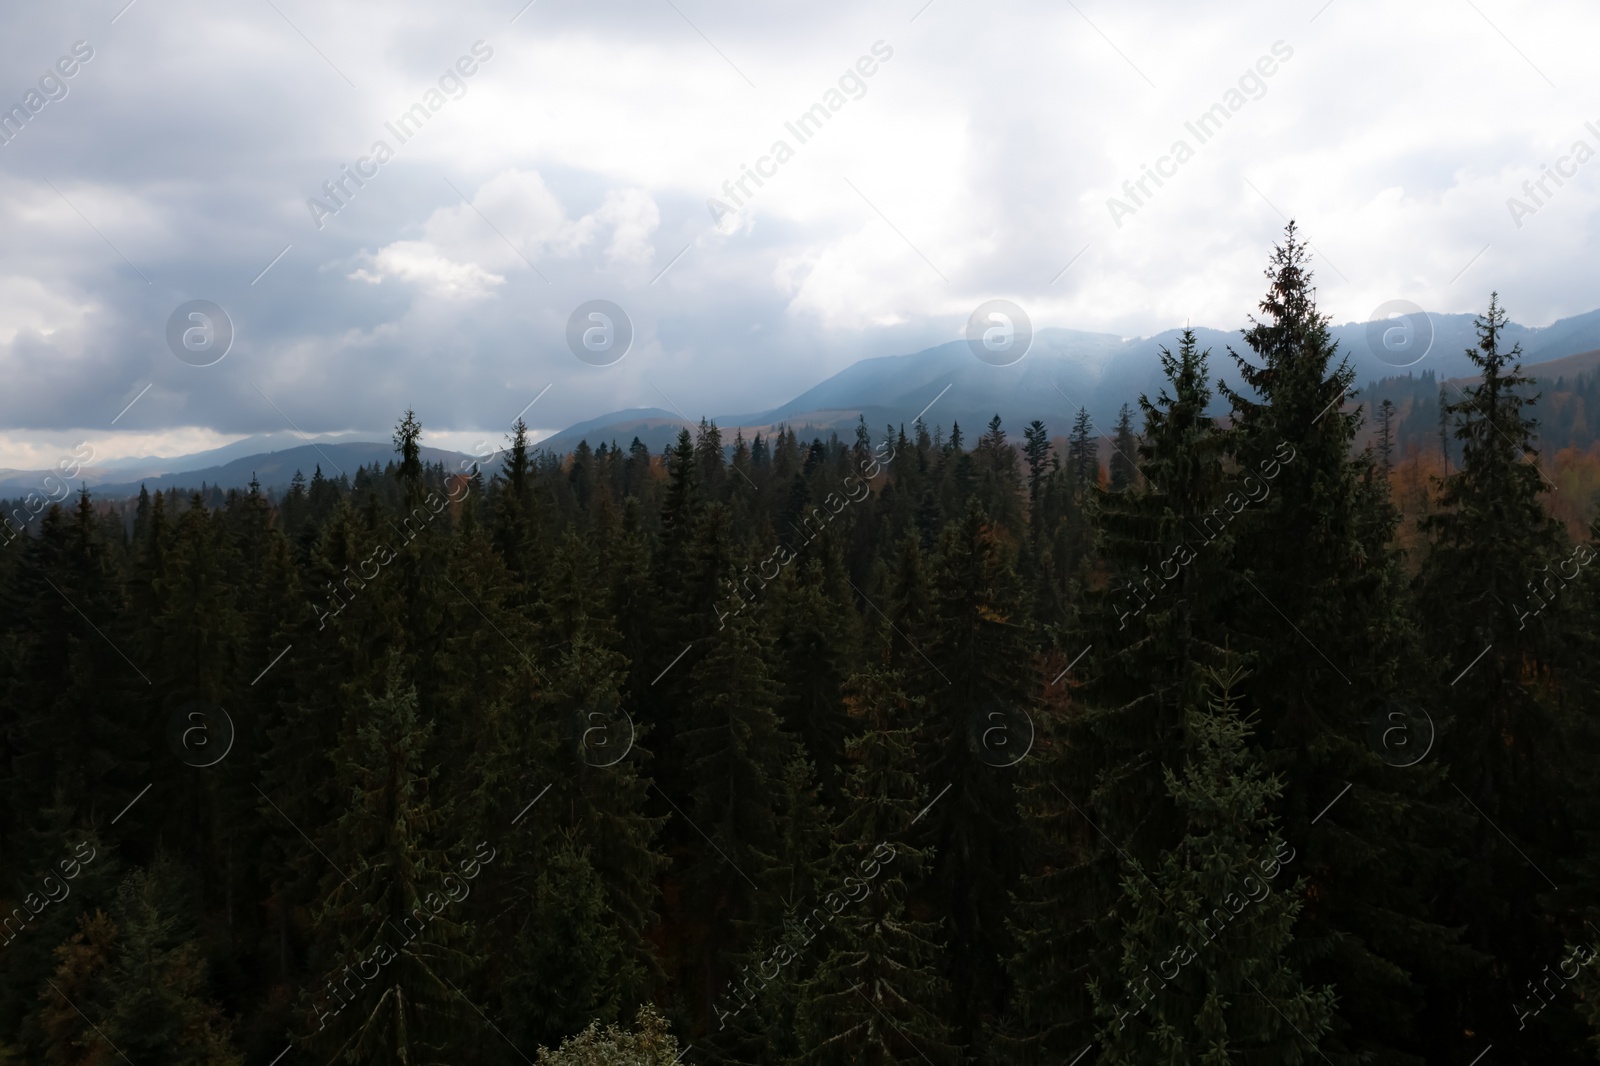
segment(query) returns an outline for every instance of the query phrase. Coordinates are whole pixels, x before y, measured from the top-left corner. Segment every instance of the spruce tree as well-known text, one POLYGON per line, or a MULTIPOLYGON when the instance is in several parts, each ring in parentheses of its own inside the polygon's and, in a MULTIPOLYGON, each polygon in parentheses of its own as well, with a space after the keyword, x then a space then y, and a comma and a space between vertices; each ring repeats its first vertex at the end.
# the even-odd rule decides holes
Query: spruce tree
POLYGON ((830 930, 817 938, 827 945, 827 956, 801 990, 799 1022, 802 1064, 953 1062, 958 1058, 949 1029, 950 988, 940 971, 941 938, 937 924, 916 916, 910 895, 929 872, 931 853, 906 839, 930 797, 916 775, 917 705, 894 672, 871 668, 851 680, 850 712, 862 728, 847 744, 851 766, 831 861, 833 889, 811 913, 807 931, 826 925, 830 930))
POLYGON ((306 1015, 306 1043, 325 1060, 358 1063, 433 1063, 459 1057, 470 1044, 463 1019, 468 1015, 455 987, 474 960, 459 950, 464 931, 456 908, 469 890, 451 867, 451 858, 435 837, 441 814, 430 800, 430 785, 436 773, 424 764, 429 727, 419 719, 415 693, 392 658, 381 693, 349 709, 334 771, 347 805, 325 837, 324 851, 343 860, 323 876, 324 901, 316 916, 327 946, 314 957, 324 976, 314 985, 306 1015))
POLYGON ((1319 1041, 1331 1027, 1335 997, 1332 988, 1306 988, 1291 961, 1294 922, 1302 909, 1304 883, 1291 865, 1296 853, 1278 830, 1270 808, 1281 793, 1281 782, 1264 772, 1247 742, 1253 727, 1240 713, 1232 691, 1240 675, 1212 673, 1205 703, 1190 710, 1185 724, 1191 751, 1181 771, 1165 770, 1166 788, 1187 825, 1182 839, 1147 872, 1137 863, 1123 876, 1119 965, 1114 980, 1091 985, 1103 1052, 1099 1061, 1111 1064, 1198 1062, 1212 1066, 1248 1062, 1296 1064, 1320 1061, 1319 1041))
MULTIPOLYGON (((1439 909, 1466 927, 1470 943, 1497 963, 1470 983, 1474 991, 1452 997, 1455 1011, 1490 1041, 1533 1040, 1497 1002, 1521 998, 1522 981, 1560 951, 1562 935, 1581 931, 1580 915, 1568 914, 1543 870, 1554 873, 1579 847, 1582 765, 1572 757, 1580 748, 1581 723, 1593 713, 1565 711, 1553 684, 1565 656, 1564 629, 1593 625, 1580 614, 1567 581, 1581 570, 1561 524, 1543 506, 1547 488, 1534 444, 1538 424, 1527 413, 1537 399, 1519 365, 1520 345, 1502 351, 1507 315, 1493 294, 1487 312, 1476 321, 1479 344, 1466 352, 1482 376, 1445 407, 1461 449, 1459 467, 1440 482, 1439 510, 1420 521, 1430 547, 1418 579, 1420 617, 1427 620, 1430 650, 1439 666, 1432 707, 1461 812, 1474 825, 1466 869, 1439 909)), ((1542 1025, 1537 1032, 1548 1042, 1554 1034, 1542 1025)), ((1583 874, 1562 877, 1571 887, 1583 874)))
POLYGON ((1212 394, 1206 352, 1186 330, 1176 352, 1160 349, 1165 381, 1155 399, 1140 396, 1146 427, 1137 453, 1147 476, 1137 488, 1096 492, 1091 512, 1109 582, 1086 598, 1082 624, 1066 645, 1050 689, 1071 706, 1058 722, 1043 721, 1036 757, 1024 766, 1030 869, 1019 891, 1013 920, 1019 947, 1010 967, 1018 982, 1018 1037, 1031 1052, 1070 1057, 1092 1039, 1092 1007, 1084 992, 1089 979, 1111 980, 1119 961, 1107 946, 1115 942, 1113 911, 1130 859, 1153 865, 1183 827, 1166 787, 1164 773, 1182 764, 1186 713, 1196 700, 1198 671, 1220 659, 1226 637, 1218 616, 1224 600, 1230 533, 1206 519, 1224 498, 1224 435, 1207 412, 1212 394))
POLYGON ((1138 440, 1134 430, 1131 407, 1125 402, 1119 410, 1112 443, 1113 448, 1110 460, 1110 487, 1114 490, 1122 490, 1134 485, 1138 478, 1138 469, 1134 457, 1137 453, 1138 440))
POLYGON ((984 1025, 1003 1009, 1007 987, 1000 960, 1011 953, 1004 913, 1022 857, 1008 845, 1018 826, 1013 786, 1016 761, 1026 752, 1032 727, 1029 711, 1035 687, 1035 669, 1026 624, 1028 613, 1009 538, 973 503, 962 521, 947 528, 941 540, 939 566, 932 580, 931 635, 908 675, 908 689, 926 699, 928 724, 922 771, 934 792, 950 787, 918 827, 917 843, 935 848, 933 873, 922 892, 945 922, 949 947, 945 971, 954 991, 953 1032, 959 1044, 981 1042, 984 1025))
POLYGON ((1278 812, 1283 830, 1303 855, 1313 897, 1300 926, 1308 982, 1333 985, 1340 996, 1339 1016, 1325 1051, 1417 1062, 1429 1050, 1416 1025, 1424 1006, 1423 990, 1469 960, 1428 906, 1439 878, 1451 876, 1451 820, 1440 805, 1442 784, 1437 764, 1422 763, 1399 775, 1373 751, 1370 725, 1396 703, 1414 703, 1425 668, 1417 636, 1408 619, 1405 582, 1393 541, 1394 510, 1374 507, 1372 455, 1352 449, 1362 412, 1343 407, 1354 374, 1329 335, 1328 318, 1317 307, 1307 247, 1292 222, 1266 269, 1269 289, 1244 336, 1251 357, 1233 356, 1245 390, 1221 389, 1233 407, 1232 458, 1243 474, 1270 483, 1270 496, 1236 515, 1226 630, 1254 678, 1246 705, 1261 721, 1259 741, 1269 768, 1285 782, 1278 812))
POLYGON ((1068 440, 1067 464, 1076 493, 1098 485, 1099 473, 1098 443, 1093 431, 1093 425, 1086 408, 1080 407, 1075 416, 1068 440))
POLYGON ((781 842, 785 834, 779 818, 786 767, 794 754, 794 741, 781 729, 777 713, 778 695, 767 670, 771 647, 756 619, 748 612, 734 617, 711 638, 706 657, 692 669, 692 698, 680 743, 689 790, 686 804, 675 812, 688 827, 681 853, 682 902, 704 927, 697 942, 686 945, 688 973, 702 1017, 709 1021, 711 1005, 731 975, 725 968, 732 955, 752 945, 759 929, 776 927, 781 842))

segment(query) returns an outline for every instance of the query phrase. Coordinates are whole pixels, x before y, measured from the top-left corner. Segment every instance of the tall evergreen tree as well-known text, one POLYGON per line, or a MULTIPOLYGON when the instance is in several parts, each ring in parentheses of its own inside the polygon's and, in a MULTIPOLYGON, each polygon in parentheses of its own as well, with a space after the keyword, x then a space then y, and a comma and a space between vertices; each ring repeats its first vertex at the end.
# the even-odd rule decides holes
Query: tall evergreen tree
POLYGON ((1067 465, 1076 492, 1098 485, 1099 473, 1098 443, 1094 434, 1092 422, 1086 408, 1080 407, 1074 417, 1072 429, 1068 438, 1068 452, 1067 465))
POLYGON ((945 965, 954 995, 952 1032, 959 1043, 970 1046, 982 1040, 984 1026, 1003 1009, 1007 987, 1000 960, 1010 953, 1004 912, 1022 858, 1004 842, 1014 838, 1018 822, 1013 789, 1014 763, 1029 741, 1035 670, 1026 627, 1027 611, 1009 540, 974 503, 961 522, 948 527, 941 541, 939 567, 933 579, 932 632, 907 687, 926 700, 929 724, 924 762, 926 780, 950 789, 926 816, 918 843, 930 842, 935 849, 933 873, 923 891, 945 921, 949 947, 945 965))
POLYGON ((1112 442, 1113 448, 1110 460, 1110 487, 1116 491, 1134 486, 1138 478, 1138 468, 1134 459, 1137 452, 1138 440, 1133 427, 1132 410, 1129 404, 1125 403, 1120 408, 1112 442))
POLYGON ((1425 668, 1404 599, 1405 583, 1393 542, 1395 513, 1373 506, 1371 453, 1352 453, 1361 414, 1342 407, 1354 376, 1328 332, 1328 318, 1317 310, 1307 247, 1292 222, 1267 267, 1268 291, 1244 337, 1251 355, 1233 357, 1246 392, 1222 388, 1233 407, 1233 457, 1243 471, 1270 482, 1270 497, 1235 516, 1234 583, 1226 614, 1231 648, 1241 651, 1254 680, 1247 706, 1258 715, 1267 766, 1286 783, 1277 810, 1285 833, 1302 851, 1313 897, 1301 925, 1306 980, 1338 990, 1339 1018, 1323 1050, 1414 1063, 1428 1050, 1415 1022, 1424 1007, 1423 987, 1467 960, 1452 934, 1428 910, 1439 877, 1450 876, 1450 820, 1438 806, 1438 766, 1426 762, 1399 776, 1372 751, 1369 726, 1395 701, 1411 701, 1425 668))
MULTIPOLYGON (((1578 848, 1576 815, 1581 769, 1572 759, 1578 722, 1563 712, 1551 686, 1565 647, 1559 631, 1581 621, 1560 571, 1579 572, 1564 530, 1542 505, 1547 489, 1534 446, 1537 424, 1528 412, 1537 399, 1519 365, 1520 345, 1502 351, 1507 315, 1493 294, 1487 312, 1476 320, 1478 345, 1467 352, 1481 377, 1445 408, 1460 446, 1460 466, 1441 481, 1438 511, 1420 520, 1431 546, 1418 579, 1420 617, 1426 619, 1432 658, 1440 664, 1434 698, 1441 749, 1464 803, 1461 813, 1475 823, 1464 878, 1451 887, 1447 911, 1467 929, 1470 943, 1500 965, 1466 983, 1475 990, 1452 996, 1454 1012, 1488 1039, 1510 1041, 1521 1028, 1498 1003, 1520 999, 1523 979, 1561 951, 1562 937, 1580 934, 1579 915, 1567 914, 1541 869, 1554 869, 1578 848), (1470 664, 1469 683, 1454 684, 1470 664)), ((1520 1044, 1557 1035, 1541 1024, 1538 1037, 1521 1033, 1520 1044)), ((1559 1038, 1546 1046, 1546 1054, 1558 1054, 1559 1038)))
MULTIPOLYGON (((1138 453, 1147 477, 1133 490, 1098 492, 1092 509, 1100 555, 1111 574, 1108 586, 1088 597, 1081 629, 1058 670, 1074 665, 1079 684, 1059 742, 1042 744, 1036 761, 1026 766, 1032 864, 1017 899, 1018 951, 1010 966, 1018 981, 1022 1037, 1032 1051, 1069 1057, 1092 1039, 1092 1007, 1084 991, 1089 980, 1111 981, 1119 959, 1104 946, 1115 942, 1113 910, 1130 857, 1153 866, 1184 825, 1165 786, 1164 772, 1181 764, 1186 739, 1185 716, 1196 700, 1198 672, 1208 663, 1221 664, 1225 634, 1218 616, 1224 602, 1231 535, 1224 526, 1205 521, 1224 500, 1224 435, 1207 412, 1212 396, 1207 359, 1192 331, 1184 331, 1177 352, 1160 350, 1165 381, 1156 398, 1140 397, 1146 425, 1138 453)), ((1052 686, 1070 684, 1064 671, 1052 686)))

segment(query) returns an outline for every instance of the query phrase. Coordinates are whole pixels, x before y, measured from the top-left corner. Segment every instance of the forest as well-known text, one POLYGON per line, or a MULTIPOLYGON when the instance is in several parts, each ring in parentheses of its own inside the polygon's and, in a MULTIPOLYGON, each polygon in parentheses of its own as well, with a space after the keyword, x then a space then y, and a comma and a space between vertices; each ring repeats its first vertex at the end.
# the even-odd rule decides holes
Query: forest
POLYGON ((494 460, 453 469, 420 460, 425 428, 406 411, 386 466, 297 477, 289 492, 161 493, 55 504, 0 551, 0 1064, 212 1066, 326 1064, 596 1064, 1583 1063, 1600 1057, 1600 760, 1600 583, 1592 481, 1560 480, 1540 444, 1541 397, 1500 335, 1508 313, 1489 295, 1478 323, 1477 382, 1443 395, 1430 379, 1405 406, 1431 451, 1374 438, 1376 406, 1329 338, 1306 246, 1292 224, 1270 256, 1252 324, 1228 351, 1199 350, 1192 334, 1162 357, 1164 381, 1102 438, 1089 423, 944 428, 936 413, 810 441, 791 429, 730 439, 706 420, 663 454, 611 441, 552 455, 518 422, 494 460))

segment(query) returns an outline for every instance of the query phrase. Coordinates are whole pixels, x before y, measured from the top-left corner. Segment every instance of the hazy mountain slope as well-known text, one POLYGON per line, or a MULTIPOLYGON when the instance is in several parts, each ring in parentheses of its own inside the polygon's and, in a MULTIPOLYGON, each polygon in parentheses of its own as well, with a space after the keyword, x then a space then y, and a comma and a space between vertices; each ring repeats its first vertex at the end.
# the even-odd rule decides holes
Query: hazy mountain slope
MULTIPOLYGON (((395 456, 391 442, 345 442, 298 446, 268 453, 247 455, 223 464, 193 469, 182 469, 157 476, 127 480, 84 481, 96 496, 136 495, 141 485, 153 491, 216 485, 225 489, 247 487, 253 475, 264 489, 286 489, 298 469, 309 479, 319 464, 325 476, 337 478, 341 472, 353 477, 358 466, 391 462, 395 456)), ((13 472, 0 479, 0 496, 20 496, 39 491, 42 478, 49 472, 13 472)), ((423 446, 421 453, 424 463, 445 462, 447 469, 457 469, 460 461, 469 457, 462 453, 423 446)), ((192 456, 164 462, 182 466, 192 456)), ((80 482, 72 482, 74 491, 80 482)))

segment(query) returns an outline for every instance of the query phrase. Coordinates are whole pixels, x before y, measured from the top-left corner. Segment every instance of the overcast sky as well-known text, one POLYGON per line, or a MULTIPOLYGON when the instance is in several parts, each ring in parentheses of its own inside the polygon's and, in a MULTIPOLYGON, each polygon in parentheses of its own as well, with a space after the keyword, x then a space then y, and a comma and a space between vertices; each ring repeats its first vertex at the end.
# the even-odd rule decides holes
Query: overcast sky
POLYGON ((692 417, 773 407, 862 357, 909 352, 959 336, 973 307, 993 297, 1017 301, 1035 324, 1145 336, 1186 322, 1235 329, 1255 306, 1270 245, 1293 214, 1317 250, 1321 305, 1339 322, 1361 320, 1393 298, 1448 312, 1480 310, 1495 287, 1515 320, 1535 326, 1600 306, 1600 165, 1574 146, 1600 151, 1600 83, 1592 72, 1600 12, 1593 3, 1465 0, 1114 4, 1104 0, 976 4, 972 0, 730 3, 719 0, 402 0, 331 4, 309 0, 63 0, 6 6, 0 18, 0 106, 11 109, 0 169, 0 467, 48 466, 85 438, 104 456, 184 453, 264 431, 383 431, 413 405, 436 444, 461 446, 504 427, 537 395, 526 420, 547 431, 621 407, 677 407, 692 417), (568 349, 568 318, 594 298, 622 306, 636 335, 620 362, 590 366, 568 349), (220 305, 235 335, 222 361, 195 367, 168 349, 168 318, 192 299, 220 305), (828 117, 790 130, 814 104, 828 117), (1533 186, 1550 166, 1570 176, 1533 186))

